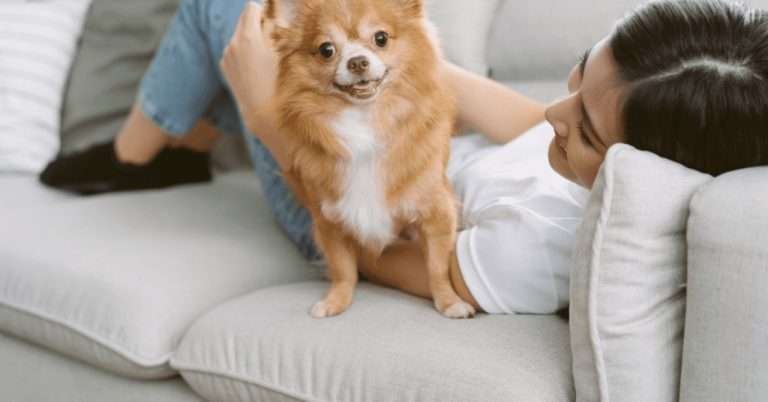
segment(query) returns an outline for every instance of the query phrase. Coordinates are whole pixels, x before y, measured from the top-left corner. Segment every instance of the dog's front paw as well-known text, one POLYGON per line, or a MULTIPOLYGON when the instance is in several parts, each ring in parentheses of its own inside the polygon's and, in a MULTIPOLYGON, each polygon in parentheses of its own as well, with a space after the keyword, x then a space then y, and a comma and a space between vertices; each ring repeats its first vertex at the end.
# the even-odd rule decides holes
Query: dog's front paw
POLYGON ((476 313, 476 312, 473 306, 463 301, 458 301, 448 306, 447 308, 443 309, 438 308, 439 311, 446 317, 454 319, 461 319, 472 318, 476 313))
POLYGON ((350 305, 325 299, 314 304, 310 311, 310 315, 314 318, 325 318, 335 316, 340 314, 344 312, 350 305))

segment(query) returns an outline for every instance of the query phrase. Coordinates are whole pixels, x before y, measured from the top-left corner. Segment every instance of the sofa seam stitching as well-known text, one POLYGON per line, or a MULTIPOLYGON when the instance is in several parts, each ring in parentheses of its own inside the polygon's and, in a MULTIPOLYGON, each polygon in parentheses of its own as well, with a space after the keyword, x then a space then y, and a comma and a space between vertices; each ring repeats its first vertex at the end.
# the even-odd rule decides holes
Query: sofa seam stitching
POLYGON ((139 366, 146 368, 155 368, 169 363, 172 352, 165 355, 154 362, 149 358, 115 345, 112 340, 106 340, 102 339, 97 335, 75 325, 67 323, 46 313, 43 313, 31 307, 14 305, 7 301, 0 299, 0 305, 5 307, 60 326, 101 345, 121 357, 139 366))
POLYGON ((325 402, 322 399, 314 398, 287 390, 282 387, 273 385, 268 385, 262 380, 256 380, 248 378, 242 375, 215 369, 203 368, 191 364, 181 363, 177 363, 177 359, 171 358, 171 367, 181 372, 185 371, 189 371, 201 374, 205 374, 224 377, 231 380, 241 381, 251 385, 257 386, 283 394, 290 397, 300 399, 306 401, 325 402))

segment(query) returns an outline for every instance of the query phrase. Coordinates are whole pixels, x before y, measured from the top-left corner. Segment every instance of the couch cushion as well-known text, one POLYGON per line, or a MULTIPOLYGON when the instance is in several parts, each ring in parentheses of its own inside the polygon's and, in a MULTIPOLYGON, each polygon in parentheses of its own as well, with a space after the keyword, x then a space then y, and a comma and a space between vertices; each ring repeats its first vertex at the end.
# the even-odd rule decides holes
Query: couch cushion
POLYGON ((326 282, 309 282, 261 290, 220 306, 196 322, 184 338, 171 362, 196 391, 208 399, 219 401, 271 401, 275 400, 400 402, 495 401, 513 402, 570 401, 573 397, 567 324, 556 316, 480 316, 471 320, 449 320, 436 313, 430 302, 366 283, 360 283, 353 306, 341 316, 320 320, 310 318, 308 311, 311 305, 328 290, 326 282))
POLYGON ((147 193, 119 194, 40 205, 13 210, 0 210, 0 219, 5 227, 0 234, 0 331, 4 331, 118 373, 139 378, 157 378, 172 374, 168 360, 177 343, 189 325, 200 315, 223 301, 264 286, 318 277, 318 270, 310 267, 278 229, 261 194, 255 178, 248 172, 218 179, 214 184, 184 187, 147 193))
POLYGON ((503 80, 563 80, 585 50, 610 33, 612 27, 618 19, 646 0, 599 0, 586 3, 574 1, 550 0, 524 1, 504 0, 494 22, 488 48, 488 57, 493 77, 503 80))
POLYGON ((464 0, 427 0, 427 9, 430 20, 434 22, 439 34, 441 44, 446 58, 466 69, 481 75, 487 75, 489 70, 488 62, 486 56, 486 48, 489 34, 495 13, 498 8, 499 0, 486 0, 471 2, 464 0))
MULTIPOLYGON (((500 80, 539 80, 566 79, 569 71, 576 63, 585 50, 609 34, 617 21, 648 0, 593 0, 588 2, 553 0, 522 1, 516 0, 502 0, 492 26, 487 51, 492 76, 500 80)), ((743 3, 753 7, 768 9, 768 0, 747 0, 743 3)), ((486 0, 466 2, 474 5, 486 0)))
POLYGON ((685 402, 753 401, 765 400, 768 396, 768 335, 768 291, 768 207, 768 168, 753 168, 725 174, 717 178, 698 193, 691 204, 691 214, 688 225, 688 286, 683 367, 680 401, 685 402))
POLYGON ((534 99, 540 102, 549 103, 554 101, 568 94, 567 83, 562 80, 546 80, 542 81, 504 81, 501 83, 519 92, 524 95, 534 99))
MULTIPOLYGON (((14 212, 24 209, 55 202, 62 202, 76 198, 66 193, 50 189, 40 185, 37 175, 27 174, 0 174, 0 188, 3 194, 0 198, 0 211, 14 212)), ((0 212, 0 216, 4 213, 0 212)))
POLYGON ((711 180, 711 176, 697 172, 648 152, 639 151, 622 143, 611 148, 596 180, 577 239, 571 282, 570 322, 577 401, 645 402, 677 402, 683 339, 685 303, 686 243, 685 233, 690 202, 697 190, 711 180))
POLYGON ((12 337, 0 333, 0 388, 3 402, 152 402, 156 401, 169 402, 204 402, 201 396, 196 394, 179 378, 155 381, 143 381, 121 377, 49 351, 12 337))

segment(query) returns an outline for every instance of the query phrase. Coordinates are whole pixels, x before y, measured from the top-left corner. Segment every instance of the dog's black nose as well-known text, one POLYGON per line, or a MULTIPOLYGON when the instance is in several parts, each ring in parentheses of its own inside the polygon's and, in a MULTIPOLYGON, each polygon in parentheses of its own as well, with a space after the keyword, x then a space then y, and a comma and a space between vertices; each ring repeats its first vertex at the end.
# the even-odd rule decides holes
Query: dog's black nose
POLYGON ((351 58, 348 62, 347 66, 350 71, 357 74, 361 74, 367 71, 369 67, 370 63, 368 59, 364 56, 358 56, 351 58))

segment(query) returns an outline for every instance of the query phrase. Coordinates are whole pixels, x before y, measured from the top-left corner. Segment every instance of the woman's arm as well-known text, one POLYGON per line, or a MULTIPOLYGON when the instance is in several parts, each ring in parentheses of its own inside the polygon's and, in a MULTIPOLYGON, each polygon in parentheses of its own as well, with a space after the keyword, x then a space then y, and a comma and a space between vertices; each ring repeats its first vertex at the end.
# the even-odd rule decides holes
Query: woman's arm
POLYGON ((443 72, 445 78, 452 86, 457 98, 459 114, 459 126, 463 129, 467 129, 481 133, 494 143, 506 143, 518 137, 537 124, 544 120, 545 106, 499 83, 484 77, 474 74, 445 61, 443 72))
MULTIPOLYGON (((420 297, 432 299, 428 283, 428 275, 426 263, 420 246, 415 241, 399 241, 386 249, 381 257, 373 264, 363 262, 360 268, 361 274, 367 279, 376 284, 400 290, 406 293, 420 297)), ((452 253, 450 271, 452 284, 459 297, 473 306, 477 310, 481 312, 481 308, 468 289, 461 273, 455 253, 452 253)))

